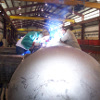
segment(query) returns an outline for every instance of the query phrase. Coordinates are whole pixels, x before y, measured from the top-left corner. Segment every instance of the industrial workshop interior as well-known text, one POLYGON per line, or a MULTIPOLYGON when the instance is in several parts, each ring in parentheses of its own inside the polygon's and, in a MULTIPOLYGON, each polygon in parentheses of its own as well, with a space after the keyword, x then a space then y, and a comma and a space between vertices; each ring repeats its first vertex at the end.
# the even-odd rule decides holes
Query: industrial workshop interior
POLYGON ((100 100, 100 0, 0 0, 0 100, 100 100), (71 45, 67 45, 68 41, 62 41, 62 39, 68 32, 70 26, 74 29, 69 31, 74 35, 80 48, 76 48, 71 45), (25 45, 28 46, 28 41, 32 45, 28 48, 25 47, 25 45), (24 52, 19 54, 18 50, 22 51, 20 50, 24 49, 24 52), (20 42, 21 47, 17 44, 20 42), (31 38, 31 40, 28 39, 31 38))

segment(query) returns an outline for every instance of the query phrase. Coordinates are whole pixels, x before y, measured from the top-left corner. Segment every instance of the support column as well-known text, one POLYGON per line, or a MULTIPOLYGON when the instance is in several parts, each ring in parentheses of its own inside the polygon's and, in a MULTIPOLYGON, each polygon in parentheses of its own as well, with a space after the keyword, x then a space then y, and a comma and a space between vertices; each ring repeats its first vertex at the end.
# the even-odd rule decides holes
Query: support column
POLYGON ((82 25, 81 32, 81 40, 84 40, 84 32, 85 34, 84 27, 86 25, 82 24, 81 27, 82 25))
POLYGON ((6 21, 4 17, 4 29, 3 38, 6 39, 6 21))
POLYGON ((11 24, 11 39, 13 39, 13 28, 11 24))
POLYGON ((99 26, 98 35, 100 41, 100 19, 99 21, 99 26))
POLYGON ((4 25, 3 32, 3 37, 2 42, 3 40, 3 46, 6 47, 7 46, 6 33, 6 20, 7 19, 3 18, 4 25))

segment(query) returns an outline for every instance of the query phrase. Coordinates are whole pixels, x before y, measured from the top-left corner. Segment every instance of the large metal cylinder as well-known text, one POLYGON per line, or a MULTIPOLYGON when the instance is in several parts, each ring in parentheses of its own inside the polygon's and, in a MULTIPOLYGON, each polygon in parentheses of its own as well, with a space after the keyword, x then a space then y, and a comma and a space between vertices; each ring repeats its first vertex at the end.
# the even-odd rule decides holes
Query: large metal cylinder
POLYGON ((19 65, 12 78, 9 85, 8 96, 8 100, 100 100, 100 66, 99 64, 94 58, 82 51, 81 50, 66 46, 55 46, 51 47, 45 48, 39 50, 28 57, 19 65))

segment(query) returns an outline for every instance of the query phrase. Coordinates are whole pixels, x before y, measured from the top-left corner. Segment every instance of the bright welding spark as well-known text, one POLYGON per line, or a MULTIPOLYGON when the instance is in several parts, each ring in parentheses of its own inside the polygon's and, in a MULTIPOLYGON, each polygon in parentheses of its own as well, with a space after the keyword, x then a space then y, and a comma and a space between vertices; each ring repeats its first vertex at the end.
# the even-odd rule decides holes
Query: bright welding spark
POLYGON ((55 45, 59 42, 61 37, 63 36, 62 31, 61 29, 56 29, 58 30, 52 31, 50 32, 50 36, 48 37, 46 36, 44 40, 44 42, 41 42, 44 44, 41 46, 45 47, 43 46, 47 47, 55 45))

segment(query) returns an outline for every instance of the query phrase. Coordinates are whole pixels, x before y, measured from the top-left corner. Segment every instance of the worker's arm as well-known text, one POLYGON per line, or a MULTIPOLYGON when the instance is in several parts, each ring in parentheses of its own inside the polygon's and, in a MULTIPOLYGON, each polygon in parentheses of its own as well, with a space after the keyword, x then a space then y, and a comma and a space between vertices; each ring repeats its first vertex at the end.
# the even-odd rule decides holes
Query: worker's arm
POLYGON ((60 37, 60 42, 63 43, 65 42, 61 40, 61 39, 60 37))
POLYGON ((64 36, 60 38, 60 41, 63 43, 68 40, 68 36, 69 37, 67 32, 63 35, 64 36))

